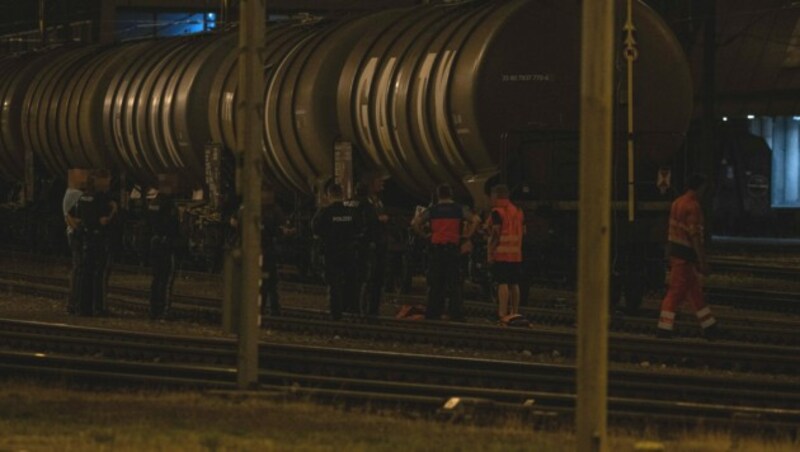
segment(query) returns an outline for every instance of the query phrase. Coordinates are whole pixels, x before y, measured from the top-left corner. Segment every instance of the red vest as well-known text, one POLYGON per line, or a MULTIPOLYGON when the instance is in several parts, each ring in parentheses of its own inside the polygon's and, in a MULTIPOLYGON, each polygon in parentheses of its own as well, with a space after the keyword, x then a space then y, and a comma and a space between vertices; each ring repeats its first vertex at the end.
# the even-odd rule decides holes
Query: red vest
POLYGON ((493 258, 495 262, 522 262, 522 243, 524 216, 522 211, 505 199, 501 199, 496 201, 493 211, 498 213, 502 220, 502 226, 498 245, 494 252, 493 258))
POLYGON ((464 218, 464 209, 462 205, 452 202, 436 203, 429 210, 431 229, 431 243, 435 245, 458 245, 461 237, 461 224, 464 218))

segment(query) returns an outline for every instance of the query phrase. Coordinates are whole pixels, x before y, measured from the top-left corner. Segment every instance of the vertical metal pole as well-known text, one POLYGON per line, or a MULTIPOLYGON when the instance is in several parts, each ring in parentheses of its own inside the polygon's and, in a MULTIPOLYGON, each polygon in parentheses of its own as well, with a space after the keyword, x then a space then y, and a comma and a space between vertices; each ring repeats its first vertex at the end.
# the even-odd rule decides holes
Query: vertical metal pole
POLYGON ((613 106, 612 101, 614 42, 614 12, 615 0, 584 0, 582 16, 581 107, 580 143, 580 200, 579 223, 577 387, 576 426, 578 451, 606 451, 607 356, 610 255, 610 238, 613 106))
POLYGON ((41 46, 43 47, 47 45, 46 23, 45 20, 45 0, 39 0, 39 9, 38 14, 39 12, 38 22, 40 38, 41 46))
POLYGON ((224 31, 228 25, 229 19, 229 0, 221 0, 220 21, 218 28, 224 31))
POLYGON ((116 4, 117 0, 97 0, 98 5, 97 8, 98 11, 95 17, 96 22, 93 26, 93 43, 102 44, 109 44, 113 42, 115 38, 116 4))
POLYGON ((265 0, 241 0, 238 68, 239 74, 237 113, 237 144, 240 154, 240 189, 243 205, 239 227, 242 235, 242 268, 240 282, 241 304, 239 326, 238 384, 240 390, 257 386, 258 379, 259 291, 261 272, 260 264, 261 256, 261 208, 263 100, 264 91, 263 58, 265 31, 265 0))
POLYGON ((624 28, 626 35, 624 43, 624 54, 627 64, 627 140, 628 162, 628 221, 632 223, 635 219, 635 196, 636 192, 635 179, 634 125, 634 63, 638 56, 638 51, 634 34, 636 30, 633 21, 632 4, 633 0, 627 0, 627 10, 626 21, 624 28))
MULTIPOLYGON (((717 18, 717 0, 706 0, 704 31, 702 90, 702 150, 693 154, 697 156, 693 166, 695 172, 700 172, 710 177, 715 174, 717 165, 722 157, 717 145, 717 132, 718 122, 716 107, 716 90, 717 18)), ((710 240, 714 217, 711 210, 708 194, 701 200, 705 216, 705 226, 706 240, 710 240)))

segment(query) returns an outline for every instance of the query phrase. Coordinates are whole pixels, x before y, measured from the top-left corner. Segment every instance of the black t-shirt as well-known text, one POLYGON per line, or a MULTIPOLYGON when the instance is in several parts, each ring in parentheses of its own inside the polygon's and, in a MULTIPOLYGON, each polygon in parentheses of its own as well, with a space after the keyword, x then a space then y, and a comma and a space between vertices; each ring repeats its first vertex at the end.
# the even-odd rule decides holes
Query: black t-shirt
POLYGON ((159 236, 165 236, 171 238, 177 237, 179 233, 179 213, 174 198, 159 193, 156 197, 148 201, 147 209, 148 217, 153 234, 159 236))
POLYGON ((286 222, 286 217, 282 209, 276 204, 262 207, 261 216, 261 239, 262 249, 271 252, 275 252, 275 240, 280 234, 280 227, 286 222))

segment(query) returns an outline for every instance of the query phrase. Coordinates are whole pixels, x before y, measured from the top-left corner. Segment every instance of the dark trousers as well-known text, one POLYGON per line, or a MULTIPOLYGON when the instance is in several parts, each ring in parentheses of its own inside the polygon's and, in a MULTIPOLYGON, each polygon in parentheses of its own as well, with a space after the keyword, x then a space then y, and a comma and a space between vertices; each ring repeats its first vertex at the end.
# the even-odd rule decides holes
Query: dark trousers
POLYGON ((74 233, 69 233, 67 236, 68 243, 71 254, 71 268, 69 278, 69 289, 67 303, 67 312, 70 314, 78 314, 78 291, 76 287, 76 278, 78 274, 82 252, 81 247, 81 239, 74 233))
POLYGON ((338 251, 325 254, 325 264, 326 268, 325 275, 328 286, 328 293, 330 305, 330 310, 332 318, 336 320, 340 319, 343 311, 354 313, 358 313, 358 268, 356 264, 357 254, 353 251, 338 251))
POLYGON ((430 249, 430 257, 428 275, 429 290, 428 295, 428 304, 426 312, 426 318, 436 320, 440 319, 443 312, 444 301, 445 297, 449 299, 448 312, 451 320, 463 320, 462 281, 460 267, 460 254, 458 245, 432 245, 430 249))
POLYGON ((386 264, 387 270, 385 273, 385 290, 390 293, 395 292, 400 292, 402 289, 404 284, 403 263, 403 250, 392 250, 387 251, 386 264))
POLYGON ((150 318, 158 318, 166 315, 170 306, 170 296, 174 282, 175 266, 175 256, 173 244, 173 240, 165 236, 156 235, 151 238, 150 247, 150 257, 152 272, 152 280, 150 292, 150 318))
POLYGON ((264 262, 262 269, 262 278, 260 290, 261 298, 261 312, 263 317, 268 313, 273 316, 280 315, 280 306, 278 290, 278 272, 276 260, 272 259, 264 262))
POLYGON ((108 257, 109 247, 108 240, 102 232, 83 232, 78 237, 79 244, 78 246, 79 252, 77 269, 74 275, 73 295, 76 305, 75 313, 85 316, 92 316, 104 313, 106 306, 105 300, 108 275, 108 257))
POLYGON ((387 249, 385 245, 380 245, 370 250, 367 256, 367 272, 366 279, 362 296, 362 311, 365 315, 372 316, 378 316, 386 272, 387 254, 387 249))

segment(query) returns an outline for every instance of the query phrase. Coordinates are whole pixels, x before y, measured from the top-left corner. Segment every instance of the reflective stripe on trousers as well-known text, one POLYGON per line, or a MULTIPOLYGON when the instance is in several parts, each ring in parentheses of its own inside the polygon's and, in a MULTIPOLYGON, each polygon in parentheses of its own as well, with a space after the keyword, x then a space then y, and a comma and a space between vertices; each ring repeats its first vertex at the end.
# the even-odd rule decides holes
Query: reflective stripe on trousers
POLYGON ((702 282, 698 275, 695 263, 675 258, 670 258, 670 272, 668 292, 662 302, 658 328, 673 331, 674 325, 675 311, 683 301, 688 299, 702 327, 707 328, 716 322, 709 307, 705 303, 702 288, 702 282))

